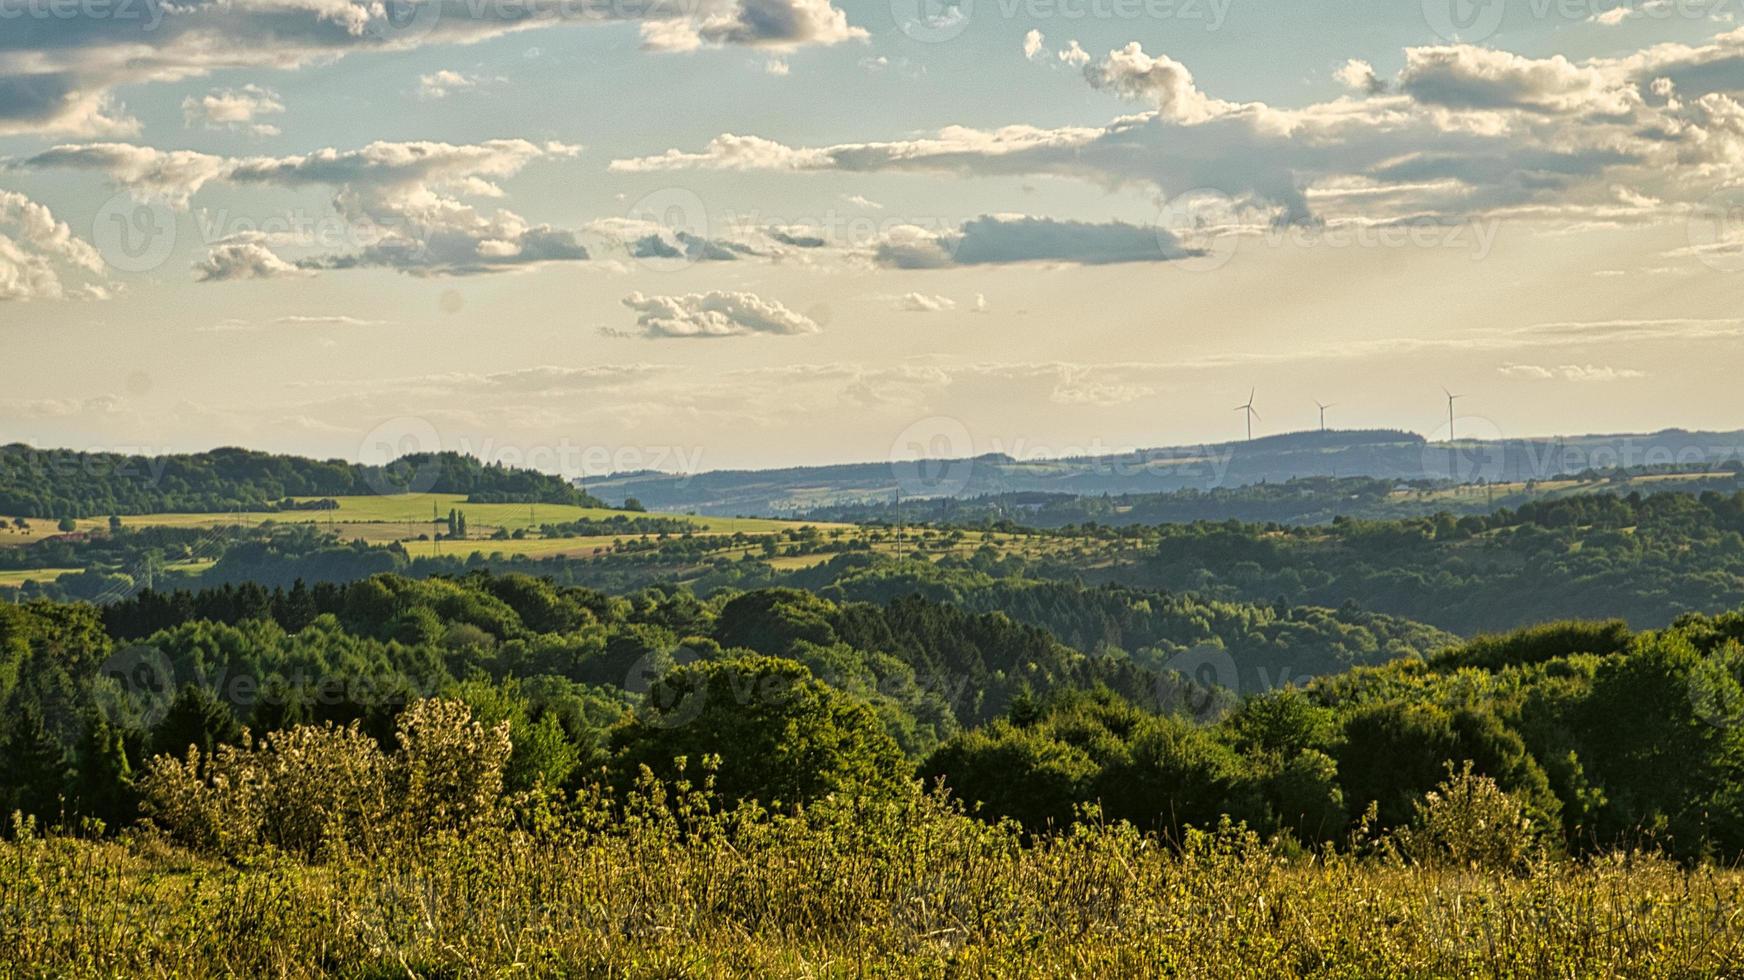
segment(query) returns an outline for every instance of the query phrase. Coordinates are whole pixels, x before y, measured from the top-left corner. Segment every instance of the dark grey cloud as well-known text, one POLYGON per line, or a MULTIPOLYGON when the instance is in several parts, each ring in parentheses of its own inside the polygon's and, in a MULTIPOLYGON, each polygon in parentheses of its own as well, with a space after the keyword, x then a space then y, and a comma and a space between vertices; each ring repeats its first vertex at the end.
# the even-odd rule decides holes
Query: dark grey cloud
POLYGON ((917 229, 889 234, 874 248, 874 261, 886 267, 912 269, 1039 262, 1091 265, 1140 262, 1166 262, 1201 254, 1186 247, 1166 228, 1141 226, 1120 222, 1094 223, 1025 216, 982 216, 964 223, 958 230, 942 233, 925 233, 917 229))

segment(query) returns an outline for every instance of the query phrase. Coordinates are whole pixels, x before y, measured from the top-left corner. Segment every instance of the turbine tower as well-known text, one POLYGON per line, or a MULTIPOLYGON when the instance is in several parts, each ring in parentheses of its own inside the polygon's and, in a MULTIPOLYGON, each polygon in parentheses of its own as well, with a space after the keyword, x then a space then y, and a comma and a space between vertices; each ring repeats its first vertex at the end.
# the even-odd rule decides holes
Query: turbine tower
POLYGON ((1454 394, 1444 386, 1443 391, 1447 398, 1448 404, 1449 427, 1448 442, 1452 443, 1454 439, 1455 409, 1454 404, 1457 399, 1465 397, 1463 394, 1454 394))
POLYGON ((1233 410, 1246 413, 1247 440, 1251 441, 1253 437, 1253 421, 1260 416, 1253 406, 1257 389, 1250 389, 1250 397, 1244 405, 1238 406, 1233 410))
POLYGON ((1328 404, 1319 403, 1317 399, 1315 402, 1319 410, 1320 432, 1326 432, 1326 421, 1325 414, 1327 409, 1336 406, 1336 403, 1328 404))

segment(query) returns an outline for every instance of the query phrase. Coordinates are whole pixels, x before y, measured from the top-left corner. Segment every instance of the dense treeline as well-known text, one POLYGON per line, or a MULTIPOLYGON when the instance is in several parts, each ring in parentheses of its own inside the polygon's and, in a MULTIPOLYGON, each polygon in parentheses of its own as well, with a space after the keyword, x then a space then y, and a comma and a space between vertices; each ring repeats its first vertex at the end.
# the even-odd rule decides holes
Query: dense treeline
POLYGON ((1556 624, 1484 640, 1427 661, 1403 661, 1322 678, 1301 689, 1256 695, 1213 725, 1200 727, 1138 710, 1107 694, 1066 693, 946 742, 923 767, 996 815, 1013 817, 1035 827, 1068 822, 1075 806, 1096 801, 1105 815, 1147 825, 1209 825, 1225 815, 1305 840, 1339 838, 1357 824, 1397 828, 1410 822, 1418 800, 1448 776, 1450 764, 1490 777, 1522 806, 1524 817, 1551 847, 1579 852, 1635 845, 1656 847, 1687 859, 1744 854, 1744 614, 1690 618, 1663 632, 1632 635, 1620 623, 1556 624))
POLYGON ((1128 526, 1229 520, 1300 525, 1328 524, 1336 519, 1392 520, 1449 513, 1459 516, 1490 513, 1569 493, 1567 482, 1579 485, 1579 493, 1625 495, 1647 486, 1655 492, 1734 492, 1744 485, 1744 464, 1732 461, 1707 472, 1691 472, 1685 467, 1642 467, 1560 474, 1553 480, 1493 486, 1480 483, 1457 485, 1445 480, 1313 476, 1235 486, 1156 493, 1082 495, 1033 491, 964 498, 907 499, 898 504, 887 500, 834 505, 807 511, 807 519, 895 525, 898 521, 970 528, 1062 528, 1078 525, 1128 526))
POLYGON ((959 797, 1036 829, 1069 822, 1082 806, 1170 834, 1228 817, 1308 843, 1411 824, 1422 796, 1466 763, 1517 802, 1539 845, 1575 851, 1647 842, 1685 858, 1744 854, 1744 614, 1686 618, 1665 632, 1633 634, 1619 622, 1558 624, 1380 664, 1413 634, 1386 637, 1387 622, 1330 622, 1374 633, 1342 654, 1347 670, 1313 679, 1245 675, 1242 662, 1297 647, 1325 657, 1329 623, 1287 611, 1220 609, 1122 589, 1069 590, 1043 583, 937 579, 920 585, 950 592, 950 603, 911 593, 879 603, 844 598, 894 588, 881 568, 872 583, 841 576, 834 599, 792 588, 723 594, 707 601, 670 588, 620 598, 513 575, 417 580, 385 575, 350 584, 146 594, 103 607, 38 603, 0 608, 0 702, 5 711, 0 805, 51 818, 70 812, 126 823, 137 814, 139 782, 156 757, 242 744, 244 725, 257 736, 307 724, 350 724, 388 750, 406 705, 441 694, 511 733, 505 788, 633 782, 640 766, 674 778, 676 760, 720 756, 716 784, 729 799, 804 800, 849 787, 890 792, 914 775, 943 780, 959 797), (1108 643, 1094 656, 1017 617, 1071 630, 1100 629, 1108 643), (1246 698, 1208 688, 1233 676, 1246 698))
MULTIPOLYGON (((1341 520, 1321 529, 1224 522, 1158 527, 1146 535, 1142 556, 1105 574, 1119 581, 1228 599, 1339 606, 1347 602, 1466 634, 1504 630, 1559 618, 1622 618, 1638 628, 1664 626, 1685 613, 1722 611, 1744 603, 1744 494, 1590 495, 1532 503, 1493 514, 1378 522, 1341 520)), ((1067 561, 1036 571, 1049 576, 1098 576, 1067 561)))
MULTIPOLYGON (((1043 622, 1039 609, 1070 606, 1070 594, 1036 584, 1047 596, 955 606, 911 594, 885 602, 834 601, 796 588, 725 593, 706 600, 673 588, 616 597, 521 576, 479 574, 459 580, 379 576, 357 582, 269 589, 255 583, 198 592, 147 592, 103 606, 39 602, 0 607, 0 748, 21 762, 0 779, 0 804, 49 817, 64 809, 113 821, 130 819, 133 779, 159 754, 238 743, 244 725, 257 736, 301 724, 356 724, 386 746, 404 705, 437 694, 462 699, 482 717, 513 725, 510 786, 569 785, 606 765, 627 779, 641 763, 662 769, 733 726, 728 719, 635 726, 649 711, 674 710, 670 692, 720 688, 703 709, 729 715, 749 709, 737 692, 771 682, 795 690, 815 683, 831 718, 819 743, 840 744, 853 707, 867 719, 851 726, 875 756, 884 739, 912 764, 952 737, 1056 692, 1101 689, 1149 713, 1204 713, 1233 697, 1208 687, 1225 678, 1169 656, 1198 647, 1259 662, 1274 653, 1295 664, 1328 657, 1332 634, 1289 627, 1293 614, 1243 616, 1234 608, 1198 611, 1178 603, 1146 619, 1143 598, 1131 592, 1101 601, 1106 609, 1125 608, 1131 652, 1106 641, 1089 654, 999 610, 1003 604, 1043 622), (639 715, 624 715, 648 691, 639 715)), ((1379 662, 1392 653, 1427 654, 1433 634, 1378 619, 1368 625, 1343 624, 1341 662, 1379 662)), ((724 762, 723 780, 739 779, 750 796, 769 753, 724 762)), ((792 785, 812 785, 802 755, 785 776, 792 785)), ((775 728, 786 730, 811 713, 801 712, 775 728)))
POLYGON ((327 497, 415 492, 466 494, 477 502, 531 502, 603 506, 601 502, 560 479, 537 472, 485 464, 472 457, 450 452, 406 455, 382 467, 333 460, 323 461, 226 447, 199 454, 153 456, 43 449, 13 443, 0 448, 0 514, 36 518, 78 518, 172 512, 273 511, 289 497, 327 497))

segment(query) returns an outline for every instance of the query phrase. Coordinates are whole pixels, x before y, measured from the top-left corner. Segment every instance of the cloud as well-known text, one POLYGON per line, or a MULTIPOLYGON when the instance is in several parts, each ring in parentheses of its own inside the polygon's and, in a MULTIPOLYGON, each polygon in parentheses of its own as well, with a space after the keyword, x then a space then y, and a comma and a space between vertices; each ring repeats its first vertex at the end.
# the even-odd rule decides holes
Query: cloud
POLYGON ((66 223, 58 220, 48 208, 18 193, 0 190, 0 301, 64 299, 71 295, 100 299, 108 294, 102 278, 104 264, 96 248, 73 233, 66 223), (76 275, 92 280, 69 290, 66 277, 76 275))
POLYGON ((1131 43, 1094 60, 1073 44, 1060 54, 1093 88, 1144 104, 1144 110, 1097 126, 1043 127, 1019 123, 991 129, 950 126, 921 136, 796 147, 755 135, 726 133, 701 147, 612 161, 613 171, 742 170, 867 173, 896 172, 966 177, 1068 176, 1104 187, 1136 187, 1167 199, 1191 191, 1216 190, 1265 223, 1308 226, 1327 221, 1459 220, 1479 216, 1600 226, 1683 218, 1688 207, 1724 186, 1744 184, 1744 38, 1743 27, 1703 45, 1662 44, 1619 57, 1576 61, 1560 56, 1535 58, 1465 44, 1407 48, 1398 78, 1385 85, 1365 62, 1352 60, 1338 75, 1358 93, 1295 107, 1225 100, 1200 88, 1186 64, 1131 43))
POLYGON ((331 326, 351 328, 383 325, 388 321, 359 318, 347 315, 290 315, 278 317, 274 320, 275 324, 294 326, 331 326))
POLYGON ((89 169, 102 172, 121 188, 186 209, 192 197, 211 183, 289 188, 334 187, 333 207, 357 247, 349 253, 312 255, 289 264, 268 249, 264 241, 224 242, 197 268, 201 282, 287 274, 284 265, 310 270, 384 267, 421 275, 465 275, 550 262, 584 261, 590 256, 573 232, 533 223, 506 209, 482 210, 467 200, 505 197, 498 181, 516 174, 533 161, 573 157, 579 150, 569 145, 507 139, 460 145, 435 142, 376 142, 356 150, 323 149, 295 156, 226 158, 188 151, 167 151, 121 143, 64 145, 11 164, 16 167, 89 169))
POLYGON ((285 107, 275 91, 251 84, 238 89, 215 90, 200 98, 188 97, 182 104, 186 127, 216 130, 226 129, 263 137, 279 135, 280 131, 276 126, 258 121, 260 116, 284 113, 285 107))
POLYGON ((843 12, 832 7, 827 0, 742 0, 732 5, 704 11, 696 17, 644 21, 641 28, 644 48, 660 51, 691 51, 706 46, 732 45, 782 50, 806 46, 827 46, 870 37, 864 29, 850 26, 843 12))
POLYGON ((294 69, 355 54, 397 52, 428 46, 475 43, 516 31, 627 20, 641 24, 645 48, 685 51, 728 44, 780 51, 865 38, 828 0, 703 0, 687 4, 611 4, 550 2, 481 4, 460 0, 414 0, 392 4, 371 0, 187 0, 173 4, 154 2, 126 5, 134 16, 121 16, 115 4, 109 16, 13 17, 0 32, 0 135, 61 133, 87 137, 128 136, 138 131, 138 123, 114 102, 113 93, 120 88, 154 82, 172 82, 230 69, 294 69))
POLYGON ((750 245, 726 239, 713 239, 680 230, 671 232, 659 228, 628 243, 628 251, 634 259, 682 259, 692 262, 712 262, 733 261, 762 254, 750 245))
POLYGON ((1208 97, 1197 88, 1191 72, 1183 65, 1166 56, 1148 56, 1137 42, 1131 42, 1126 47, 1112 52, 1102 61, 1084 66, 1084 76, 1093 88, 1108 90, 1130 100, 1156 103, 1159 118, 1185 124, 1201 123, 1238 110, 1241 106, 1208 97))
POLYGON ((1028 216, 986 215, 963 223, 959 229, 941 233, 913 226, 894 227, 874 246, 873 257, 876 264, 892 268, 917 269, 1038 262, 1097 265, 1118 263, 1171 261, 1198 254, 1184 246, 1167 230, 1118 222, 1092 223, 1028 216))
POLYGON ((1639 95, 1629 86, 1615 84, 1600 68, 1577 65, 1558 54, 1547 59, 1532 59, 1501 51, 1462 45, 1409 49, 1399 83, 1401 91, 1421 104, 1460 110, 1520 110, 1545 114, 1598 113, 1612 115, 1625 113, 1638 103, 1639 95))
POLYGON ((1387 91, 1388 85, 1379 78, 1372 66, 1368 62, 1353 58, 1335 72, 1335 78, 1346 87, 1354 91, 1370 95, 1382 94, 1387 91))
POLYGON ((1022 49, 1025 58, 1031 60, 1037 60, 1043 50, 1044 36, 1042 32, 1036 29, 1032 29, 1027 32, 1023 42, 1022 49))
POLYGON ((1505 376, 1529 380, 1552 380, 1557 379, 1580 383, 1597 383, 1639 379, 1647 376, 1640 370, 1603 366, 1568 364, 1552 367, 1529 364, 1509 363, 1501 366, 1498 371, 1505 376))
POLYGON ((420 75, 418 93, 420 98, 427 100, 441 100, 457 92, 475 89, 487 81, 479 76, 442 68, 434 73, 420 75))
POLYGON ((896 298, 896 307, 899 311, 917 313, 932 313, 952 310, 957 306, 956 302, 948 297, 911 292, 896 298))
POLYGON ((622 303, 637 313, 637 324, 642 336, 652 338, 705 338, 753 335, 797 335, 818 333, 821 329, 813 320, 780 304, 748 292, 712 292, 677 296, 649 296, 636 292, 625 298, 622 303))
POLYGON ((289 278, 312 274, 284 260, 265 245, 254 241, 237 241, 218 245, 209 250, 208 255, 194 265, 195 280, 201 282, 218 282, 239 280, 289 278))

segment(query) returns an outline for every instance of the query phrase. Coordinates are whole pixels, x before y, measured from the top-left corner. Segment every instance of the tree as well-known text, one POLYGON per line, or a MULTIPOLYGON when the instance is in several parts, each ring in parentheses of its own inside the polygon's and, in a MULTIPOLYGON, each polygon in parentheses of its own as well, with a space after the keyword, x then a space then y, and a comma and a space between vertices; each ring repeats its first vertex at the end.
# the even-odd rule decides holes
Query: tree
POLYGON ((68 533, 76 531, 77 527, 76 521, 70 517, 62 517, 57 523, 58 530, 64 533, 68 533))
POLYGON ((788 660, 749 655, 679 666, 651 686, 644 704, 613 736, 615 764, 621 780, 630 781, 643 765, 662 777, 676 773, 675 759, 684 758, 694 770, 706 756, 720 756, 716 787, 728 803, 752 798, 767 804, 807 802, 835 792, 899 793, 908 787, 908 767, 899 748, 870 708, 816 680, 805 666, 788 660))
POLYGON ((202 757, 210 758, 217 744, 236 744, 241 739, 241 729, 230 707, 212 692, 197 685, 189 684, 183 688, 153 731, 152 747, 154 754, 166 754, 178 757, 185 755, 190 744, 199 748, 202 757))
POLYGON ((64 752, 46 726, 40 711, 34 703, 26 702, 13 718, 0 742, 0 752, 6 763, 0 767, 0 809, 7 813, 19 811, 43 821, 57 820, 60 814, 61 795, 67 774, 64 752))
POLYGON ((133 782, 133 775, 122 733, 99 714, 89 718, 74 757, 74 771, 71 783, 71 803, 78 813, 100 819, 112 827, 124 823, 134 814, 137 803, 133 782))

